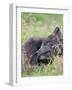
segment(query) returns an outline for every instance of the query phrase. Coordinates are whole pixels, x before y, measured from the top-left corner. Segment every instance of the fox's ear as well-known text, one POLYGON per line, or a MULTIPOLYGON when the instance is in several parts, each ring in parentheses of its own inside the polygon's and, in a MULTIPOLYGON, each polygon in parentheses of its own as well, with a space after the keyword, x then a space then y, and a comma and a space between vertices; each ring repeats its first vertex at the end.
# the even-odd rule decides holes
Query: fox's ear
POLYGON ((60 28, 58 27, 56 27, 54 31, 55 35, 56 34, 60 32, 60 28))

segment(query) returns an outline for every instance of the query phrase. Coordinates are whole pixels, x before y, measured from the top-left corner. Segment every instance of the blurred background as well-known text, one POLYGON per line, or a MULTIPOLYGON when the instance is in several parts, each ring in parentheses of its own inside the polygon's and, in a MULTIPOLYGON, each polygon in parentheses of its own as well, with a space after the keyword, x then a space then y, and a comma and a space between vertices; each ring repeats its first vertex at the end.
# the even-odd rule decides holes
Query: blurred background
POLYGON ((51 33, 52 33, 56 26, 59 26, 62 31, 63 29, 63 15, 61 14, 51 14, 37 13, 26 13, 22 12, 21 15, 21 42, 23 43, 24 42, 31 37, 46 37, 51 33))

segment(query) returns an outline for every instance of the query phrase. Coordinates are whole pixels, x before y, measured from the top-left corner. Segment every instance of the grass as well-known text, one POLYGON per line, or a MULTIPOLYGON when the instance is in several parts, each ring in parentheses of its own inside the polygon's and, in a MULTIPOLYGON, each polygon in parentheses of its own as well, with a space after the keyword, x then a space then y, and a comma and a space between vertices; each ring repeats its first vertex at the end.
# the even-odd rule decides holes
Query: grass
MULTIPOLYGON (((46 14, 32 13, 23 13, 22 11, 21 16, 21 43, 25 43, 30 37, 46 37, 51 33, 52 33, 55 27, 58 26, 59 26, 62 31, 63 29, 63 15, 61 14, 46 14)), ((34 68, 30 68, 25 71, 27 72, 24 72, 22 76, 26 77, 37 76, 50 76, 63 75, 63 59, 62 57, 58 57, 58 56, 54 58, 54 61, 52 65, 49 65, 49 64, 46 66, 43 65, 38 67, 38 66, 34 68)))
POLYGON ((58 26, 59 26, 62 31, 63 29, 63 15, 61 14, 40 14, 32 13, 34 14, 30 13, 22 13, 21 16, 21 42, 23 43, 28 39, 31 37, 37 36, 38 37, 46 37, 51 33, 52 33, 55 27, 58 26))
POLYGON ((30 69, 24 73, 23 74, 22 76, 25 77, 30 77, 35 76, 33 77, 44 76, 50 76, 63 75, 63 61, 61 56, 61 58, 59 57, 55 57, 53 64, 49 64, 46 66, 44 65, 38 66, 34 68, 30 69))

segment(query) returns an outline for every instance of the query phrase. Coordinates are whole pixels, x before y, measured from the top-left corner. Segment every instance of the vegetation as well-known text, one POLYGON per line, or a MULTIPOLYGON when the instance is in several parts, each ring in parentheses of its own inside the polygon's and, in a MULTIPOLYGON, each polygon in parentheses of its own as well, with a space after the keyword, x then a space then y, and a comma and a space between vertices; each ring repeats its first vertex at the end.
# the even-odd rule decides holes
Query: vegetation
MULTIPOLYGON (((25 43, 26 41, 27 40, 31 37, 46 37, 52 33, 55 27, 58 26, 59 26, 62 31, 63 29, 63 15, 61 14, 44 14, 40 13, 42 14, 36 13, 26 13, 22 12, 21 15, 21 43, 25 43)), ((22 75, 26 77, 29 76, 27 77, 32 76, 49 76, 62 75, 63 73, 63 57, 57 57, 59 56, 55 57, 54 56, 54 61, 52 65, 46 65, 48 66, 43 65, 35 68, 31 70, 30 69, 26 71, 26 72, 22 75)))

